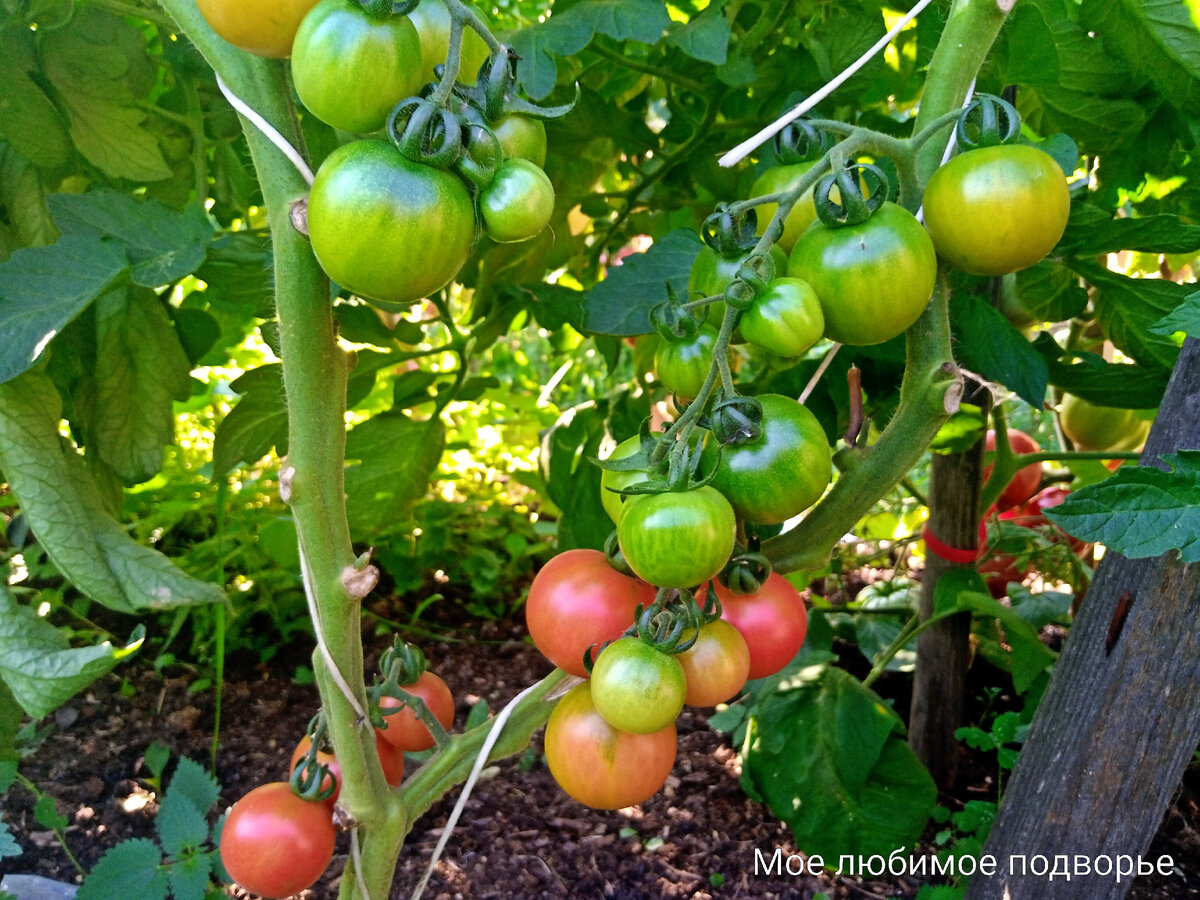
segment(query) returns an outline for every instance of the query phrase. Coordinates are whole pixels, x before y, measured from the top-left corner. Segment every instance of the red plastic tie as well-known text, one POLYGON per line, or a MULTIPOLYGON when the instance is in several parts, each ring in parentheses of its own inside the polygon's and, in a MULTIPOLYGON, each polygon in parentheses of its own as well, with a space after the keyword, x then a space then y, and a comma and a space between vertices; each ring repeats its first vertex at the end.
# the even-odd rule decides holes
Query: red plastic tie
POLYGON ((964 549, 952 547, 934 536, 928 524, 923 525, 922 537, 929 552, 952 563, 961 564, 967 564, 974 563, 978 558, 986 540, 986 524, 981 521, 979 529, 978 547, 970 549, 964 549))

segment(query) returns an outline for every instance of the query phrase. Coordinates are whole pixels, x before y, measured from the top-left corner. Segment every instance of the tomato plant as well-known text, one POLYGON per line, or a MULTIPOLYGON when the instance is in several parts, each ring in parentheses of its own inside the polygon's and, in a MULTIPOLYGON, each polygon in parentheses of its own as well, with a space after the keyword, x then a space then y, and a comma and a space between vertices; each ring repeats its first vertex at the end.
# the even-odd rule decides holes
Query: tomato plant
POLYGON ((687 688, 684 671, 677 658, 654 647, 635 637, 621 637, 598 654, 592 673, 592 700, 597 710, 608 723, 620 731, 642 734, 657 732, 674 723, 682 708, 687 688))
POLYGON ((381 129, 397 103, 417 93, 425 80, 412 62, 420 52, 420 41, 414 25, 404 16, 373 17, 357 0, 322 0, 302 21, 293 45, 291 65, 295 89, 304 106, 321 120, 334 127, 351 133, 365 133, 381 129))
MULTIPOLYGON (((755 179, 751 188, 751 196, 763 196, 788 191, 795 188, 813 166, 811 161, 774 166, 766 170, 755 179)), ((811 188, 797 199, 784 222, 783 231, 776 245, 784 254, 789 253, 802 233, 815 221, 817 216, 811 188)), ((756 229, 758 234, 762 235, 779 207, 777 203, 765 203, 756 207, 757 215, 756 229)))
MULTIPOLYGON (((436 742, 428 727, 418 717, 415 711, 408 707, 399 699, 385 695, 380 698, 380 705, 383 710, 386 727, 382 731, 383 738, 393 747, 410 752, 426 750, 434 746, 436 742)), ((422 699, 442 726, 448 729, 453 723, 455 709, 454 698, 449 688, 439 675, 427 670, 420 675, 416 682, 401 686, 404 691, 422 699)))
POLYGON ((285 58, 291 54, 294 39, 303 18, 320 0, 197 0, 196 5, 214 31, 230 44, 257 55, 273 58, 285 58))
MULTIPOLYGON (((780 523, 798 514, 813 504, 826 489, 832 476, 831 452, 821 425, 808 409, 791 398, 775 394, 758 396, 763 411, 762 430, 759 437, 746 443, 729 445, 723 448, 711 484, 726 497, 738 515, 752 522, 763 524, 780 523)), ((716 459, 717 445, 711 433, 706 436, 704 454, 710 463, 716 459)))
POLYGON ((739 327, 746 341, 780 356, 792 358, 800 356, 822 336, 824 329, 824 319, 819 300, 810 285, 797 278, 781 277, 770 282, 764 294, 756 299, 742 314, 739 327))
MULTIPOLYGON (((1040 463, 1032 463, 1019 469, 1002 491, 996 502, 996 508, 1002 511, 1021 505, 1040 489, 1042 477, 1042 468, 1040 463)), ((1041 447, 1032 437, 1022 431, 1009 428, 1008 439, 1014 453, 1021 454, 1037 452, 1041 447)), ((995 450, 995 431, 989 430, 986 435, 985 451, 995 450)), ((989 464, 983 472, 985 481, 990 475, 993 467, 989 464)))
POLYGON ((306 801, 295 795, 286 782, 273 782, 256 787, 240 799, 229 811, 221 836, 221 861, 232 879, 248 890, 267 898, 284 898, 310 887, 328 868, 333 856, 336 834, 329 807, 325 803, 306 801))
POLYGON ((929 180, 923 197, 925 221, 938 254, 958 269, 974 274, 996 276, 1027 268, 1043 258, 1058 243, 1066 227, 1071 202, 1065 177, 1057 162, 1042 150, 1024 144, 974 148, 957 156, 938 169, 929 180))
POLYGON ((677 750, 677 736, 673 722, 651 734, 635 734, 616 730, 598 713, 592 698, 590 681, 571 689, 556 705, 546 726, 544 747, 547 764, 554 778, 567 794, 584 805, 600 809, 619 809, 645 801, 661 788, 672 769, 677 750))
POLYGON ((534 644, 552 664, 580 677, 587 676, 582 660, 588 647, 618 638, 633 623, 636 607, 653 603, 655 591, 650 585, 614 570, 602 552, 580 548, 560 553, 548 562, 535 576, 525 603, 526 622, 534 644))
POLYGON ((844 344, 869 345, 888 340, 906 331, 919 317, 929 303, 938 270, 933 244, 923 226, 906 209, 885 201, 864 223, 833 228, 819 222, 810 226, 798 240, 789 258, 786 274, 807 281, 820 299, 827 338, 844 344))
POLYGON ((696 489, 635 496, 626 501, 617 529, 619 545, 630 567, 639 577, 653 585, 677 588, 693 587, 713 577, 727 562, 733 550, 736 532, 736 519, 730 503, 713 487, 704 486, 696 489))
POLYGON ((790 662, 800 650, 807 632, 808 615, 805 605, 797 590, 782 575, 773 572, 755 593, 741 595, 735 594, 719 582, 714 581, 712 585, 722 605, 721 618, 736 628, 747 644, 750 659, 748 679, 758 679, 776 673, 790 662))
POLYGON ((1059 408, 1059 421, 1065 436, 1069 438, 1077 449, 1084 451, 1114 451, 1121 452, 1134 450, 1144 442, 1149 430, 1149 422, 1141 418, 1135 410, 1106 407, 1090 403, 1075 395, 1064 393, 1059 408))
POLYGON ((544 171, 535 164, 524 158, 511 158, 502 163, 491 182, 480 194, 479 203, 486 234, 499 243, 509 243, 527 240, 535 236, 547 226, 554 212, 554 189, 544 171))
POLYGON ((669 390, 685 399, 695 398, 699 394, 713 362, 713 353, 717 338, 717 331, 709 326, 702 326, 693 337, 676 340, 663 339, 659 343, 654 355, 654 369, 661 383, 669 390))
MULTIPOLYGON (((706 245, 696 257, 689 272, 688 289, 688 300, 694 300, 721 295, 733 280, 740 268, 751 255, 752 249, 735 256, 724 256, 715 249, 706 245)), ((718 301, 702 308, 707 321, 714 326, 719 326, 724 315, 725 305, 723 301, 718 301)), ((787 266, 787 255, 778 245, 773 245, 769 253, 777 274, 783 274, 787 266)))
POLYGON ((405 307, 445 286, 459 272, 474 242, 475 220, 472 201, 463 182, 454 173, 410 162, 390 143, 367 140, 345 144, 330 154, 317 172, 308 203, 308 227, 314 253, 331 279, 360 296, 405 307))
POLYGON ((750 665, 750 653, 746 641, 738 630, 726 620, 718 619, 701 626, 696 642, 688 649, 676 656, 684 672, 687 687, 684 704, 697 707, 710 707, 728 701, 740 692, 749 677, 750 665))

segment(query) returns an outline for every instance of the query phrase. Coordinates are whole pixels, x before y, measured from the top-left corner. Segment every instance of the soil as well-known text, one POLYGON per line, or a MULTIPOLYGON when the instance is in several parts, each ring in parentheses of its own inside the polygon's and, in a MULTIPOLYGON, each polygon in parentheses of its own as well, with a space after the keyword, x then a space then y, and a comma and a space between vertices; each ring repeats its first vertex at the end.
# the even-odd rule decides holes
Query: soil
MULTIPOLYGON (((683 898, 725 900, 788 898, 913 898, 920 887, 915 881, 895 878, 873 881, 837 876, 775 876, 755 872, 756 854, 797 853, 787 828, 739 788, 737 755, 724 737, 708 729, 703 711, 686 710, 679 722, 680 748, 674 772, 663 791, 639 807, 613 812, 590 811, 569 799, 558 789, 540 757, 539 735, 531 753, 501 762, 475 789, 424 896, 438 900, 462 898, 683 898)), ((91 868, 108 847, 129 836, 151 836, 156 797, 146 788, 145 748, 160 739, 174 752, 206 763, 212 739, 214 692, 191 692, 195 674, 159 676, 148 665, 136 662, 101 680, 57 713, 43 743, 21 763, 21 770, 70 819, 66 841, 83 868, 91 868)), ((217 764, 223 807, 262 781, 282 779, 289 755, 318 703, 315 687, 298 684, 293 675, 308 662, 299 647, 261 665, 250 659, 228 661, 217 764)), ((525 639, 522 623, 487 623, 484 642, 424 641, 430 660, 456 693, 460 726, 470 706, 482 698, 496 711, 522 688, 548 673, 550 667, 525 639)), ((1194 765, 1173 803, 1149 856, 1172 853, 1180 872, 1167 878, 1138 879, 1130 896, 1138 900, 1200 898, 1200 775, 1194 765)), ((79 877, 53 835, 34 822, 32 793, 15 786, 4 798, 3 817, 26 853, 0 862, 0 872, 23 872, 74 882, 79 877)), ((457 795, 451 793, 419 820, 402 855, 391 898, 409 898, 424 872, 457 795)), ((995 796, 990 774, 995 762, 966 756, 956 790, 941 801, 952 809, 968 799, 995 796)), ((344 836, 329 875, 301 897, 317 900, 334 897, 348 844, 344 836)), ((908 679, 897 677, 892 685, 898 695, 908 679)), ((231 888, 230 897, 249 896, 231 888)))

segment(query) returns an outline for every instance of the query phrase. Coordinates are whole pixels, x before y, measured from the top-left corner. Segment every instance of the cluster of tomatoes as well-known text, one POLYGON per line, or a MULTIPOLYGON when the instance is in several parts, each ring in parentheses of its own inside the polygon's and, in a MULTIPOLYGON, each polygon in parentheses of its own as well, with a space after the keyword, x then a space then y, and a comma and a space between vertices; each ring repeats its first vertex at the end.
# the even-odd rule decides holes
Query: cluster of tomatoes
POLYGON ((402 3, 344 0, 299 0, 280 4, 200 0, 200 10, 218 33, 237 46, 266 56, 289 57, 297 95, 307 112, 341 132, 363 136, 340 145, 319 167, 307 203, 307 229, 316 257, 331 279, 344 288, 387 309, 407 306, 445 287, 461 271, 481 232, 500 244, 532 239, 548 225, 554 209, 554 188, 543 170, 547 143, 541 117, 563 112, 541 110, 513 96, 516 60, 500 49, 493 57, 483 37, 466 27, 459 52, 460 72, 480 74, 476 85, 454 82, 448 90, 429 80, 448 53, 451 14, 439 0, 402 3), (257 20, 261 30, 246 27, 257 20))
MULTIPOLYGON (((328 743, 324 722, 319 714, 291 755, 288 781, 270 782, 252 789, 230 808, 222 829, 220 849, 222 863, 230 877, 243 887, 266 898, 285 898, 311 886, 326 871, 332 859, 337 835, 333 810, 341 791, 341 768, 328 743)), ((435 746, 435 738, 413 709, 386 687, 374 689, 382 725, 375 728, 375 747, 388 785, 398 787, 404 777, 405 753, 427 750, 435 746)), ((410 683, 397 685, 404 693, 422 700, 444 729, 451 726, 455 710, 454 698, 445 682, 433 671, 423 670, 424 659, 409 647, 405 665, 409 667, 401 677, 410 683), (414 670, 420 673, 409 680, 414 670)))

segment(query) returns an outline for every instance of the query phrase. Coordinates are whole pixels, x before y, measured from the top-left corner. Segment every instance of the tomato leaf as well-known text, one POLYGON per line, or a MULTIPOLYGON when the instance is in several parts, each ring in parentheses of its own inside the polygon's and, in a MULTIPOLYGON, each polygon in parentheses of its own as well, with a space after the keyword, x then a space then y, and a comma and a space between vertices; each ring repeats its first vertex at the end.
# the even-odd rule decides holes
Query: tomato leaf
POLYGON ((1062 504, 1045 511, 1045 515, 1072 535, 1088 541, 1097 541, 1131 559, 1155 557, 1178 549, 1184 562, 1200 562, 1200 450, 1182 450, 1162 458, 1170 471, 1147 466, 1123 466, 1109 479, 1071 493, 1062 504))
POLYGON ((59 631, 29 608, 19 605, 6 590, 0 588, 0 678, 22 710, 34 719, 48 715, 114 667, 122 659, 137 648, 138 644, 125 648, 115 648, 108 641, 92 646, 73 648, 59 631))
POLYGON ((712 5, 693 18, 686 24, 671 32, 665 41, 676 46, 691 58, 720 66, 726 62, 731 36, 731 30, 728 22, 717 5, 712 5))
POLYGON ((356 539, 367 540, 393 527, 408 516, 413 503, 425 495, 431 478, 441 459, 445 441, 445 430, 440 419, 416 421, 397 411, 376 416, 358 425, 348 433, 346 449, 347 467, 345 474, 348 512, 351 530, 356 539))
POLYGON ((1138 279, 1112 272, 1095 263, 1074 260, 1071 267, 1096 288, 1094 303, 1101 326, 1115 346, 1144 366, 1158 366, 1168 369, 1173 368, 1182 341, 1154 333, 1153 328, 1165 315, 1175 310, 1190 292, 1189 287, 1166 280, 1145 278, 1138 279))
POLYGON ((548 497, 560 510, 556 545, 560 552, 576 548, 601 549, 614 526, 601 502, 601 469, 589 460, 597 457, 606 431, 604 414, 591 403, 565 411, 554 425, 543 435, 539 460, 546 483, 548 497))
POLYGON ((585 20, 568 12, 548 17, 544 22, 518 30, 507 37, 508 44, 522 62, 517 68, 518 81, 533 100, 543 99, 553 91, 557 80, 557 64, 554 56, 572 56, 587 46, 593 35, 593 30, 585 20))
POLYGON ((1048 384, 1048 365, 1027 340, 996 308, 973 295, 962 294, 954 298, 952 306, 953 322, 960 335, 958 350, 964 365, 989 379, 1002 383, 1035 408, 1042 406, 1048 384), (976 336, 970 340, 961 335, 976 336), (986 339, 977 339, 986 334, 986 339))
POLYGON ((1200 249, 1200 225, 1188 225, 1174 215, 1152 215, 1138 218, 1122 217, 1111 217, 1094 207, 1086 205, 1073 211, 1058 250, 1078 256, 1091 257, 1122 250, 1153 253, 1193 253, 1200 249))
POLYGON ((142 609, 168 609, 180 606, 221 601, 225 595, 218 586, 189 577, 162 554, 131 539, 126 529, 108 513, 82 456, 58 431, 63 404, 52 382, 44 375, 30 373, 0 386, 0 467, 41 545, 57 567, 82 592, 111 609, 127 613, 142 609))
POLYGON ((0 266, 0 332, 6 336, 0 344, 0 384, 13 379, 31 366, 48 342, 98 296, 113 285, 130 265, 121 248, 93 237, 66 236, 50 246, 18 250, 0 266))
POLYGON ((1192 336, 1200 336, 1200 291, 1194 291, 1185 298, 1183 302, 1170 313, 1158 321, 1150 328, 1151 332, 1159 334, 1172 334, 1179 331, 1192 336))
POLYGON ((25 28, 6 28, 0 32, 0 57, 6 61, 0 68, 0 95, 6 99, 0 106, 0 132, 24 158, 43 168, 56 169, 67 162, 73 152, 65 121, 53 102, 30 75, 38 70, 35 42, 36 32, 25 28))
POLYGON ((763 798, 773 812, 789 825, 799 846, 830 859, 842 854, 885 854, 917 842, 936 802, 936 786, 904 740, 901 720, 878 696, 842 669, 814 665, 779 683, 760 699, 751 721, 743 754, 743 784, 763 798))
POLYGON ((1001 80, 1004 84, 1043 85, 1053 86, 1059 82, 1059 54, 1053 34, 1043 12, 1034 3, 1023 3, 1014 8, 1002 31, 994 53, 1001 80))
POLYGON ((132 197, 106 189, 79 195, 56 194, 47 198, 54 220, 63 233, 110 239, 124 247, 127 257, 133 266, 132 277, 135 283, 150 288, 161 287, 194 272, 205 260, 208 245, 213 239, 213 229, 202 207, 196 204, 189 204, 181 215, 157 200, 138 201, 132 197))
POLYGON ((699 235, 691 229, 677 229, 659 240, 644 253, 627 255, 620 266, 610 267, 606 278, 584 296, 583 327, 586 332, 622 336, 646 334, 651 331, 650 310, 667 299, 666 287, 668 283, 682 296, 686 295, 689 272, 702 246, 699 235))
POLYGON ((1046 359, 1049 366, 1051 384, 1095 404, 1119 408, 1148 409, 1157 407, 1166 389, 1170 373, 1166 370, 1125 363, 1109 363, 1100 355, 1083 351, 1064 352, 1048 333, 1041 333, 1032 345, 1046 359))
POLYGON ((166 900, 169 888, 167 869, 163 865, 163 853, 155 843, 146 839, 137 838, 124 841, 109 849, 85 878, 76 896, 76 900, 109 900, 114 897, 136 897, 140 900, 166 900))
POLYGON ((214 440, 212 467, 212 479, 220 479, 240 463, 252 465, 277 446, 283 454, 286 450, 288 417, 283 395, 281 365, 269 364, 246 372, 231 384, 231 388, 243 395, 236 405, 218 425, 214 440))

